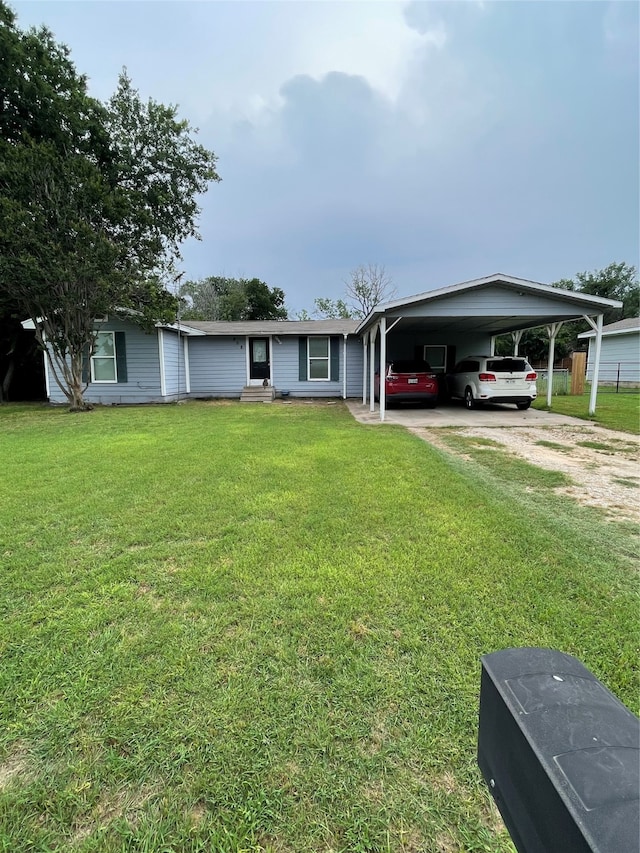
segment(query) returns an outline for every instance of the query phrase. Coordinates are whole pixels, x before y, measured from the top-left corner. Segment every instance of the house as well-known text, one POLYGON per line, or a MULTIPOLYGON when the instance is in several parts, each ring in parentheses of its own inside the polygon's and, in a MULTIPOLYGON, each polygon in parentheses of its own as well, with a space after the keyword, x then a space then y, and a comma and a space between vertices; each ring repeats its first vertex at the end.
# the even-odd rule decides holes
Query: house
MULTIPOLYGON (((362 346, 355 332, 358 320, 207 322, 192 321, 158 326, 150 333, 144 331, 125 315, 112 315, 99 324, 95 350, 85 367, 85 379, 89 383, 84 399, 95 404, 118 404, 174 401, 187 398, 240 398, 243 392, 255 388, 262 391, 265 381, 269 389, 263 398, 272 399, 274 394, 308 397, 339 397, 358 396, 361 392, 362 346)), ((66 398, 55 382, 45 359, 45 374, 48 400, 64 404, 66 398)))
MULTIPOLYGON (((604 384, 634 386, 640 386, 640 318, 627 318, 602 327, 599 381, 604 384)), ((596 332, 591 330, 580 334, 577 337, 588 341, 587 370, 587 380, 592 381, 596 355, 596 332)))
MULTIPOLYGON (((266 386, 265 397, 359 397, 374 410, 373 390, 375 369, 392 359, 422 357, 429 361, 434 370, 443 374, 462 358, 475 353, 492 353, 496 335, 511 333, 516 354, 523 330, 545 325, 549 335, 551 365, 555 336, 564 322, 587 318, 594 329, 601 328, 603 312, 621 303, 499 274, 399 299, 379 306, 362 320, 209 322, 189 321, 159 326, 147 334, 125 316, 111 316, 97 326, 97 347, 86 367, 87 391, 84 398, 90 403, 109 404, 175 401, 179 399, 208 397, 251 398, 251 389, 266 386)), ((65 397, 52 380, 45 362, 47 395, 52 402, 65 403, 65 397)), ((385 419, 384 382, 381 387, 380 418, 385 419)))

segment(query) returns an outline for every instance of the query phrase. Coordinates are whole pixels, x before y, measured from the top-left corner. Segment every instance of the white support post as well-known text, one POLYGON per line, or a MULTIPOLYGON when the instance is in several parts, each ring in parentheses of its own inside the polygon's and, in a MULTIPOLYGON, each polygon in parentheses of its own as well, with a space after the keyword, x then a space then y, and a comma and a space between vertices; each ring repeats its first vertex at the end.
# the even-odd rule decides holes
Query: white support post
POLYGON ((491 336, 490 341, 490 356, 495 356, 496 337, 497 336, 491 336))
POLYGON ((375 367, 375 340, 377 332, 377 324, 369 331, 370 339, 370 356, 369 354, 370 361, 369 368, 370 382, 369 387, 370 407, 370 412, 374 412, 375 408, 374 395, 375 367))
POLYGON ((385 420, 386 394, 386 336, 387 332, 386 327, 386 317, 383 315, 380 321, 380 386, 379 397, 380 419, 381 422, 385 420))
POLYGON ((519 347, 523 334, 523 330, 518 330, 511 333, 514 345, 514 349, 513 353, 514 357, 519 355, 519 347))
POLYGON ((594 361, 592 374, 590 398, 588 411, 589 415, 594 415, 596 410, 597 396, 601 350, 603 322, 603 314, 597 315, 595 325, 590 318, 586 318, 590 323, 596 332, 594 361))
POLYGON ((551 408, 553 377, 553 369, 555 354, 555 339, 563 324, 561 321, 557 323, 554 323, 547 327, 547 332, 549 336, 548 371, 547 369, 547 406, 551 408))
POLYGON ((345 333, 343 336, 344 343, 343 346, 343 391, 342 395, 343 399, 347 399, 347 336, 345 333))
POLYGON ((362 386, 363 384, 362 403, 364 407, 367 402, 367 372, 368 350, 368 333, 362 338, 363 348, 363 377, 362 386))

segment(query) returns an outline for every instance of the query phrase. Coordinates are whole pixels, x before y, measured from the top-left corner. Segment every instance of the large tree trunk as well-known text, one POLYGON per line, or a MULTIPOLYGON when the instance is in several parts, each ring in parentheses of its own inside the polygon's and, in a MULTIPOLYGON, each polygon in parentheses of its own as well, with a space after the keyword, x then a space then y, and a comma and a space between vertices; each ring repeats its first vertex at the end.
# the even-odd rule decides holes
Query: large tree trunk
POLYGON ((71 355, 69 368, 66 394, 70 404, 69 411, 74 412, 89 411, 94 407, 85 401, 83 396, 86 389, 86 384, 83 380, 83 357, 82 352, 75 352, 71 355))

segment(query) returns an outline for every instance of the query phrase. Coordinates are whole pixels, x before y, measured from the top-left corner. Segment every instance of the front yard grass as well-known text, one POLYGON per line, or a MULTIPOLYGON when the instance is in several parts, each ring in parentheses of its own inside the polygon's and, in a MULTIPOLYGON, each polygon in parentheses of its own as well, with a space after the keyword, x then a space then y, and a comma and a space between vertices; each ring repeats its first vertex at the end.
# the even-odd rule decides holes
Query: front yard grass
MULTIPOLYGON (((591 421, 606 428, 628 432, 635 434, 640 434, 640 390, 626 389, 616 393, 615 388, 605 387, 599 388, 595 416, 590 416, 588 412, 589 406, 589 391, 580 396, 558 395, 552 397, 552 405, 550 410, 554 412, 591 421)), ((533 405, 536 409, 549 410, 546 404, 546 395, 540 395, 533 405)))
POLYGON ((555 480, 531 475, 530 466, 496 467, 490 446, 491 464, 448 456, 399 427, 358 425, 340 403, 249 405, 217 403, 98 410, 81 416, 39 407, 0 407, 0 655, 0 851, 188 851, 298 853, 302 851, 492 851, 513 851, 475 766, 480 655, 509 646, 553 646, 576 656, 637 712, 638 598, 633 568, 638 552, 636 531, 604 521, 600 514, 555 494, 555 480))

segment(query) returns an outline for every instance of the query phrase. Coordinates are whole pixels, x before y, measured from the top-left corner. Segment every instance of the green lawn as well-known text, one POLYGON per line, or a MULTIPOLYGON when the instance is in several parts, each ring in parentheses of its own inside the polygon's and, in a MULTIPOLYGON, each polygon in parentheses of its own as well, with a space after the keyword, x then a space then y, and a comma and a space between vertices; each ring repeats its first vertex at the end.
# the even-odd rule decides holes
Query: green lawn
MULTIPOLYGON (((615 388, 601 387, 598 393, 595 416, 588 415, 589 403, 589 391, 581 396, 559 395, 553 396, 551 410, 555 412, 589 420, 603 427, 640 434, 640 390, 624 390, 616 393, 615 388)), ((534 404, 535 408, 547 410, 546 401, 546 395, 541 395, 534 404)))
POLYGON ((636 712, 639 608, 633 568, 638 549, 636 531, 604 521, 596 510, 579 507, 553 490, 561 481, 519 462, 514 470, 497 462, 491 447, 467 462, 436 450, 399 427, 358 425, 339 403, 250 405, 224 403, 102 409, 81 416, 39 407, 0 407, 0 654, 0 851, 189 851, 299 853, 303 851, 487 851, 504 853, 513 849, 493 810, 475 763, 480 655, 500 648, 523 645, 551 646, 576 655, 636 712))

